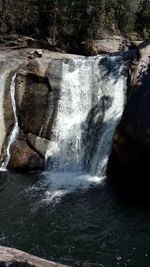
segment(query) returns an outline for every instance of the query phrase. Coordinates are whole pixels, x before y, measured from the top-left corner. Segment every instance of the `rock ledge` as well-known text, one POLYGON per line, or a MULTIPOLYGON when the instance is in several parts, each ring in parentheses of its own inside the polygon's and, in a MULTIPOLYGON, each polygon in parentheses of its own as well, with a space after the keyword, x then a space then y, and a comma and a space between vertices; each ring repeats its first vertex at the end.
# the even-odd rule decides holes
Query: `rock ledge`
POLYGON ((0 266, 3 267, 7 266, 16 267, 67 267, 67 266, 57 263, 56 263, 39 258, 29 254, 13 248, 4 247, 0 246, 0 266))

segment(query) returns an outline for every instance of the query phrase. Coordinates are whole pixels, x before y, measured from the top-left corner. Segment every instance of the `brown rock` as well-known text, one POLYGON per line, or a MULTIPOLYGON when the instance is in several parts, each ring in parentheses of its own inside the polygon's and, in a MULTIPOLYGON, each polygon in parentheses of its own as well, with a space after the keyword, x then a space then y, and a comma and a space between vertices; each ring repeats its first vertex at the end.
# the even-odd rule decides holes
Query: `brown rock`
MULTIPOLYGON (((17 107, 18 113, 19 125, 23 131, 23 132, 27 133, 30 132, 38 136, 38 135, 42 135, 42 131, 44 131, 44 126, 46 123, 50 118, 50 114, 53 113, 53 93, 50 88, 49 83, 47 78, 40 77, 34 74, 27 73, 25 75, 21 73, 17 75, 16 94, 17 98, 17 107)), ((45 133, 44 136, 45 137, 49 138, 49 136, 45 136, 45 133)))
POLYGON ((42 157, 36 152, 30 148, 27 144, 25 140, 16 140, 12 145, 11 150, 11 154, 10 159, 8 165, 8 169, 29 170, 42 170, 44 167, 44 158, 42 157))

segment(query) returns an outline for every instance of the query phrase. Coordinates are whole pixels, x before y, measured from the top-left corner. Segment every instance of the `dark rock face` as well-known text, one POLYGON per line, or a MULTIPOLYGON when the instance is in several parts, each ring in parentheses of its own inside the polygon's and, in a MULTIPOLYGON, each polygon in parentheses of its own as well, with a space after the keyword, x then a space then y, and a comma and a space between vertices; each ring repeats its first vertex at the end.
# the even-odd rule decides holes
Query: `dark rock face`
POLYGON ((18 71, 16 82, 16 102, 18 114, 19 125, 23 132, 27 134, 31 133, 37 136, 45 138, 50 140, 51 134, 50 130, 52 126, 55 117, 57 113, 57 106, 59 98, 59 87, 55 88, 56 77, 57 71, 59 76, 58 80, 60 81, 62 77, 58 70, 61 69, 61 60, 43 59, 41 57, 38 59, 29 60, 28 64, 21 67, 18 71), (49 71, 52 70, 52 73, 49 71))
POLYGON ((31 74, 23 75, 19 74, 17 77, 17 93, 16 91, 17 97, 17 105, 19 124, 22 130, 26 133, 30 132, 34 134, 39 135, 42 129, 43 123, 46 119, 47 110, 49 106, 50 98, 49 96, 50 92, 49 84, 47 79, 31 74), (19 101, 20 95, 20 94, 23 95, 21 101, 19 101))
MULTIPOLYGON (((122 120, 119 125, 114 136, 115 150, 119 153, 125 147, 131 147, 132 141, 136 143, 139 143, 142 147, 143 145, 146 149, 150 149, 150 116, 149 118, 150 111, 150 70, 150 42, 148 42, 146 46, 145 42, 145 47, 141 47, 139 51, 140 55, 140 58, 136 68, 132 75, 131 86, 131 91, 129 97, 123 116, 122 120)), ((123 157, 122 161, 127 161, 132 157, 130 153, 126 157, 124 153, 120 153, 123 157)), ((137 150, 135 154, 135 160, 137 157, 137 150)), ((130 152, 131 148, 129 151, 130 152)), ((140 157, 140 152, 139 155, 140 157)))
POLYGON ((130 183, 132 181, 137 182, 140 188, 141 183, 141 179, 148 182, 148 179, 150 157, 150 96, 150 40, 145 42, 139 46, 139 59, 136 63, 136 67, 132 73, 131 86, 130 85, 131 90, 129 96, 122 119, 118 126, 114 135, 114 142, 113 151, 110 158, 108 166, 108 171, 109 175, 113 177, 122 181, 123 178, 130 183))
POLYGON ((0 262, 0 266, 3 267, 35 267, 35 265, 31 265, 27 263, 23 262, 19 262, 21 263, 14 261, 9 263, 5 262, 0 262))

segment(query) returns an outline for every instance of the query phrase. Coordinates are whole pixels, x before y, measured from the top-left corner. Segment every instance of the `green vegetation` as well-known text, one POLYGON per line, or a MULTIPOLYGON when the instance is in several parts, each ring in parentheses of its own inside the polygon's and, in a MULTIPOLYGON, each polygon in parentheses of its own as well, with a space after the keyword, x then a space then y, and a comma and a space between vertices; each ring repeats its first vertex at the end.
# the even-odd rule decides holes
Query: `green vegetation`
POLYGON ((137 28, 139 32, 140 32, 143 37, 147 39, 150 38, 150 0, 141 0, 140 2, 139 9, 137 13, 137 28))
POLYGON ((0 0, 0 33, 15 33, 32 34, 35 30, 38 24, 38 10, 37 1, 33 0, 17 0, 19 1, 11 0, 0 0))
POLYGON ((150 38, 150 0, 75 0, 16 0, 0 0, 0 33, 11 33, 34 34, 51 38, 53 43, 69 45, 68 47, 76 46, 85 41, 103 37, 105 33, 108 35, 120 33, 126 35, 132 32, 137 32, 144 38, 150 38))

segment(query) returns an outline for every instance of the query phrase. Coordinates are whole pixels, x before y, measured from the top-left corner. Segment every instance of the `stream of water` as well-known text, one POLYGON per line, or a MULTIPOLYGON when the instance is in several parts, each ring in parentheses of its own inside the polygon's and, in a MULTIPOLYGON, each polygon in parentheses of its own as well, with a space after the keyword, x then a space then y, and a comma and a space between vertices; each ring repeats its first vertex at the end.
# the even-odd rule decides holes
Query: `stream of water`
POLYGON ((10 148, 12 143, 14 142, 19 131, 18 121, 17 114, 16 106, 15 95, 15 86, 16 74, 14 74, 12 78, 11 84, 10 86, 10 90, 11 102, 13 110, 14 118, 14 125, 9 137, 8 144, 6 152, 6 158, 4 162, 2 164, 0 169, 1 171, 5 171, 7 170, 7 166, 10 158, 10 148))
MULTIPOLYGON (((0 176, 0 245, 14 247, 44 258, 76 267, 114 267, 118 266, 145 267, 149 267, 150 259, 150 207, 142 206, 132 202, 126 203, 124 200, 129 198, 129 194, 125 192, 124 197, 119 195, 110 184, 106 183, 76 190, 60 197, 58 195, 51 199, 50 195, 51 185, 45 185, 45 178, 43 174, 19 174, 7 172, 2 172, 0 176)), ((142 198, 141 193, 138 198, 142 198)))

